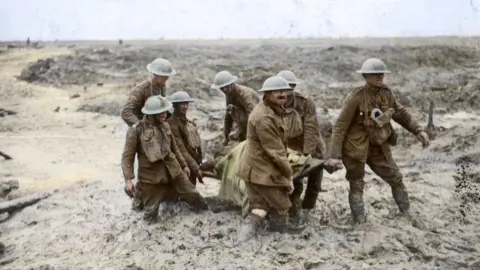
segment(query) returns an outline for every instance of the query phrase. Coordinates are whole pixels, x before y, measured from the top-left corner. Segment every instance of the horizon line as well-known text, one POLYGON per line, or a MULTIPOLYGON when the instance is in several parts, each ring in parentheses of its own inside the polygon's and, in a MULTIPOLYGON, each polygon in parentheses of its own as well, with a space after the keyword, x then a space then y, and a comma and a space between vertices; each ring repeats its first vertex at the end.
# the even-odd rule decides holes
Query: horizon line
MULTIPOLYGON (((54 42, 96 42, 100 41, 105 42, 117 42, 120 40, 134 42, 151 42, 174 41, 234 41, 273 40, 339 40, 346 39, 344 40, 361 39, 410 39, 414 38, 418 39, 425 38, 448 38, 463 39, 480 38, 480 35, 424 35, 420 36, 335 36, 313 37, 237 37, 239 38, 232 37, 221 37, 209 38, 201 37, 179 38, 168 38, 164 37, 158 38, 129 38, 107 39, 52 39, 54 40, 49 39, 45 40, 41 39, 30 39, 31 42, 56 43, 54 42)), ((6 40, 0 39, 0 43, 17 42, 25 42, 29 37, 22 40, 6 40)))

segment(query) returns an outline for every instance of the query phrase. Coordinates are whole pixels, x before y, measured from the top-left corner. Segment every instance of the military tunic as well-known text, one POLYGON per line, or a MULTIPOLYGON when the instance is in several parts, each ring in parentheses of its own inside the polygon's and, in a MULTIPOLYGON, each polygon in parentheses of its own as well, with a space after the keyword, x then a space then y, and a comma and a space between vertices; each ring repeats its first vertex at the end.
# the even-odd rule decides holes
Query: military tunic
POLYGON ((234 84, 233 88, 226 98, 227 112, 224 119, 224 136, 228 137, 232 129, 234 121, 237 125, 237 140, 240 142, 246 139, 248 117, 257 103, 260 101, 260 96, 252 89, 248 87, 242 85, 234 84))

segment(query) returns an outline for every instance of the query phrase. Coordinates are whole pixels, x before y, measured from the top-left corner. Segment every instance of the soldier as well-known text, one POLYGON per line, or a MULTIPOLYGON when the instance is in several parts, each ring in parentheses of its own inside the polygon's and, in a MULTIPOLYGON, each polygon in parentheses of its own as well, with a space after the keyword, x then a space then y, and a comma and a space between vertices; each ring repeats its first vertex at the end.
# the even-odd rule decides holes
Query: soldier
POLYGON ((390 120, 392 119, 418 138, 425 149, 429 144, 428 136, 402 105, 398 103, 389 87, 383 83, 384 74, 389 73, 384 62, 378 59, 372 58, 365 61, 357 73, 361 73, 365 81, 365 85, 354 90, 345 98, 340 114, 333 127, 331 150, 331 158, 336 159, 341 159, 346 169, 346 178, 349 182, 350 187, 349 194, 349 202, 354 224, 365 222, 364 204, 363 199, 365 164, 369 165, 373 172, 379 176, 391 186, 392 194, 401 213, 408 213, 409 207, 409 200, 407 191, 402 179, 402 175, 392 157, 390 146, 396 145, 397 135, 391 124, 390 120))
POLYGON ((280 76, 272 76, 264 82, 260 92, 264 92, 263 101, 257 104, 248 119, 248 125, 246 145, 241 157, 242 162, 238 166, 238 175, 245 183, 251 211, 246 217, 245 224, 240 230, 239 239, 243 241, 248 239, 260 225, 268 212, 270 216, 270 230, 283 232, 286 228, 288 217, 288 211, 291 206, 289 195, 293 190, 293 173, 287 157, 287 126, 284 118, 285 110, 283 106, 286 100, 287 92, 292 90, 287 81, 280 76))
POLYGON ((142 120, 130 127, 127 133, 125 145, 122 156, 122 168, 125 181, 125 191, 129 197, 136 196, 146 208, 144 219, 150 223, 156 221, 158 216, 159 204, 165 199, 174 196, 180 198, 188 203, 194 208, 199 210, 207 208, 206 202, 196 190, 194 186, 188 179, 190 172, 187 165, 180 152, 176 144, 169 125, 166 121, 166 111, 172 107, 172 104, 162 97, 160 95, 149 97, 141 111, 145 114, 142 120), (138 164, 138 173, 137 171, 138 182, 135 188, 133 184, 135 155, 137 155, 138 164))
POLYGON ((202 163, 202 157, 201 140, 196 127, 195 123, 187 119, 186 115, 189 107, 189 103, 194 101, 185 91, 178 91, 169 97, 170 102, 173 103, 174 112, 167 120, 170 126, 176 141, 176 143, 190 170, 192 172, 189 179, 195 186, 197 177, 199 182, 203 184, 203 175, 200 167, 202 163))
MULTIPOLYGON (((317 120, 315 104, 311 98, 307 98, 297 92, 293 91, 298 83, 296 76, 290 71, 284 70, 279 72, 277 76, 284 78, 293 90, 288 92, 287 99, 284 106, 286 110, 286 116, 289 125, 288 134, 288 147, 306 155, 310 155, 315 158, 323 159, 325 151, 325 143, 319 129, 319 125, 317 120)), ((312 171, 308 176, 308 180, 303 203, 300 197, 303 190, 303 184, 301 181, 295 182, 295 188, 290 197, 292 204, 289 215, 297 221, 301 219, 301 208, 308 210, 314 209, 319 192, 322 191, 321 186, 323 175, 323 169, 312 171)))
POLYGON ((246 140, 248 117, 257 103, 261 100, 259 96, 253 89, 234 83, 238 80, 238 76, 233 76, 229 71, 220 71, 214 78, 214 82, 210 88, 221 90, 226 96, 226 102, 227 110, 224 121, 224 140, 223 142, 224 146, 228 145, 230 133, 234 122, 237 124, 237 128, 236 137, 239 142, 246 140))
POLYGON ((143 118, 143 115, 141 111, 145 101, 151 96, 156 95, 160 95, 164 97, 166 96, 165 84, 169 77, 175 75, 176 71, 172 67, 168 60, 162 58, 158 58, 146 66, 147 70, 152 74, 152 77, 142 82, 133 89, 128 99, 121 112, 122 119, 130 126, 131 126, 143 118))

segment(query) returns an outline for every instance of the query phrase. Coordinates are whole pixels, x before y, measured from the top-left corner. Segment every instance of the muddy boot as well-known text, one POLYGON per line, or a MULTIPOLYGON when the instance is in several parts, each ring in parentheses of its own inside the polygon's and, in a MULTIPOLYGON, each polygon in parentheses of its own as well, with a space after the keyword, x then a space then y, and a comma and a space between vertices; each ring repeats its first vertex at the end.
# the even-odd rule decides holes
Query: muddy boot
POLYGON ((294 190, 290 196, 289 197, 290 200, 292 205, 289 210, 288 215, 289 213, 289 219, 292 224, 301 224, 303 220, 301 205, 301 194, 303 190, 303 184, 300 182, 296 182, 294 185, 294 190))
POLYGON ((213 196, 211 197, 205 197, 204 199, 208 205, 208 209, 214 213, 218 213, 224 211, 232 211, 237 210, 240 208, 231 202, 226 200, 221 199, 217 196, 213 196))
POLYGON ((158 216, 160 203, 159 201, 158 203, 150 207, 147 207, 145 210, 144 217, 143 215, 143 220, 149 225, 156 223, 158 219, 158 216))
POLYGON ((209 209, 207 204, 203 197, 198 193, 194 194, 192 194, 192 195, 185 198, 184 197, 184 201, 188 203, 193 209, 194 211, 198 212, 202 211, 207 210, 209 209))
POLYGON ((352 183, 351 181, 350 185, 349 198, 349 202, 351 210, 352 217, 354 225, 358 224, 365 223, 366 219, 365 218, 365 214, 363 198, 363 185, 356 183, 352 183))
POLYGON ((139 198, 134 198, 132 201, 132 210, 138 212, 142 211, 144 208, 144 207, 142 203, 139 198))
POLYGON ((242 226, 239 230, 237 238, 238 242, 243 242, 247 241, 253 237, 254 237, 258 229, 261 225, 264 219, 261 217, 252 213, 249 213, 246 218, 245 217, 244 223, 242 226))
POLYGON ((392 191, 392 194, 400 212, 403 214, 407 214, 410 207, 408 194, 405 186, 402 181, 401 183, 392 185, 391 187, 392 191))
POLYGON ((274 210, 270 212, 270 217, 268 229, 269 231, 276 232, 291 234, 298 234, 302 232, 306 228, 300 225, 291 225, 287 223, 288 218, 288 214, 280 214, 276 211, 274 210))
POLYGON ((317 170, 319 171, 314 171, 309 174, 308 177, 308 181, 307 186, 305 191, 305 195, 303 200, 302 207, 304 209, 312 209, 315 207, 318 196, 320 192, 325 192, 321 187, 323 176, 323 170, 317 170))

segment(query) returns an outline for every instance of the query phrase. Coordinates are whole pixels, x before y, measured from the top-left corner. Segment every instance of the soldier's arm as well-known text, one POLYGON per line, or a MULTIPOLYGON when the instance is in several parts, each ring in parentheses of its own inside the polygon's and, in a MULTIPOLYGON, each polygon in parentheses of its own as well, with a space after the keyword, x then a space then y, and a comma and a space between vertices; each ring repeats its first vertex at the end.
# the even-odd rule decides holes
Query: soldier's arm
POLYGON ((122 119, 126 122, 128 126, 130 126, 134 125, 137 121, 141 120, 136 116, 135 112, 143 106, 142 101, 142 94, 141 88, 138 86, 134 88, 134 89, 129 96, 126 103, 123 107, 121 113, 121 115, 122 119))
MULTIPOLYGON (((227 111, 225 114, 224 123, 224 136, 228 138, 229 135, 232 129, 233 125, 233 120, 230 114, 229 115, 227 111)), ((228 109, 228 101, 226 104, 226 105, 228 109)))
POLYGON ((284 144, 283 144, 278 131, 272 119, 268 117, 266 117, 260 120, 259 120, 256 126, 256 133, 259 139, 262 146, 266 153, 271 159, 275 165, 285 177, 289 178, 294 174, 287 158, 287 151, 284 144))
POLYGON ((125 180, 129 180, 135 178, 134 169, 135 155, 136 157, 137 152, 138 138, 137 131, 135 127, 130 127, 127 132, 126 139, 122 155, 121 164, 124 177, 125 180))
POLYGON ((184 159, 190 169, 194 171, 198 169, 199 167, 196 161, 192 156, 185 145, 179 127, 175 125, 171 125, 172 134, 175 139, 176 144, 184 159))
POLYGON ((411 133, 415 135, 419 133, 423 130, 416 120, 415 121, 410 113, 406 110, 404 106, 397 102, 392 92, 391 101, 393 105, 394 106, 392 106, 395 111, 393 115, 392 114, 392 119, 403 127, 411 133))
POLYGON ((303 123, 304 132, 303 137, 304 141, 303 142, 303 154, 313 154, 317 147, 317 143, 319 143, 319 136, 320 136, 318 128, 319 127, 318 122, 316 115, 316 109, 313 100, 307 99, 303 123))
POLYGON ((340 114, 333 127, 331 145, 330 158, 341 159, 342 155, 342 150, 344 141, 348 130, 355 116, 357 110, 358 102, 355 94, 349 94, 345 99, 342 106, 340 114))
POLYGON ((170 136, 171 143, 171 147, 172 151, 176 157, 182 169, 188 166, 185 160, 176 143, 175 137, 174 137, 172 133, 170 136))

